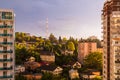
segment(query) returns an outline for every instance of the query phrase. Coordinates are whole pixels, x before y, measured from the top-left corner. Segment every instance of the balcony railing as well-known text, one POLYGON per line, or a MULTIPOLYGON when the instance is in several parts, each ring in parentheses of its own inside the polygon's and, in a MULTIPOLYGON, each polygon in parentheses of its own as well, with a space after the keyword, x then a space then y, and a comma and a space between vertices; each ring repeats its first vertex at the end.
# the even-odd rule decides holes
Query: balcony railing
POLYGON ((120 63, 120 61, 118 60, 116 61, 114 62, 116 63, 120 63))
POLYGON ((8 45, 12 45, 14 43, 10 42, 0 42, 0 44, 8 45))
POLYGON ((115 78, 115 80, 120 80, 120 78, 115 78))
POLYGON ((117 72, 114 74, 119 75, 120 75, 120 72, 117 72))
POLYGON ((12 45, 14 43, 10 42, 0 42, 0 44, 7 45, 12 45))
POLYGON ((14 68, 11 67, 4 67, 0 68, 0 70, 10 70, 14 68))
POLYGON ((6 76, 8 75, 3 76, 5 75, 1 76, 0 77, 1 78, 12 78, 12 75, 6 76))
POLYGON ((0 59, 0 62, 5 61, 12 61, 12 58, 8 59, 0 59))
POLYGON ((2 50, 4 51, 0 51, 0 53, 13 53, 13 51, 11 50, 2 50))
POLYGON ((120 58, 120 55, 115 54, 117 55, 115 55, 116 58, 120 58))
POLYGON ((0 28, 12 28, 12 26, 4 25, 0 25, 0 28))
POLYGON ((12 34, 8 34, 5 33, 1 34, 0 35, 1 36, 12 36, 12 34))

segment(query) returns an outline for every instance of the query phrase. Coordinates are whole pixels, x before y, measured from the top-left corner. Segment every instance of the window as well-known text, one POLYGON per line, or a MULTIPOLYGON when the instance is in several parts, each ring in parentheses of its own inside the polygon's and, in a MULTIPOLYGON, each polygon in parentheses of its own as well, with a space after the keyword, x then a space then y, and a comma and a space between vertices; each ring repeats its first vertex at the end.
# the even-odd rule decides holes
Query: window
POLYGON ((3 59, 7 59, 7 55, 3 55, 3 59))
POLYGON ((120 11, 120 8, 117 8, 117 11, 120 11))
POLYGON ((118 44, 118 41, 115 41, 115 44, 118 44))
POLYGON ((3 63, 3 67, 7 67, 7 63, 3 63))
POLYGON ((117 5, 120 5, 120 2, 117 2, 117 5))
POLYGON ((4 71, 3 74, 3 76, 7 76, 7 71, 4 71))
POLYGON ((7 42, 7 38, 5 38, 4 37, 3 42, 7 42))
POLYGON ((4 30, 4 34, 7 34, 7 30, 4 30))
POLYGON ((6 52, 7 48, 8 47, 3 47, 3 51, 4 49, 6 52))
POLYGON ((120 19, 117 19, 117 23, 120 23, 120 19))

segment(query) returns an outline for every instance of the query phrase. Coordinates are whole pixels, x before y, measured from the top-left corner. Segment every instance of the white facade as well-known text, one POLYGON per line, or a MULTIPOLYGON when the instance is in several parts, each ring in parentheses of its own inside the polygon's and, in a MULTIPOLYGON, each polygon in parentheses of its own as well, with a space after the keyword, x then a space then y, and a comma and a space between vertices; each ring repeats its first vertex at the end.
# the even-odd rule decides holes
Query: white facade
POLYGON ((14 77, 14 66, 15 62, 14 64, 15 60, 13 59, 15 59, 14 54, 14 14, 12 10, 1 10, 0 8, 0 80, 15 80, 14 77))
POLYGON ((25 67, 20 65, 18 66, 16 66, 15 69, 15 73, 25 72, 23 71, 25 71, 25 67))

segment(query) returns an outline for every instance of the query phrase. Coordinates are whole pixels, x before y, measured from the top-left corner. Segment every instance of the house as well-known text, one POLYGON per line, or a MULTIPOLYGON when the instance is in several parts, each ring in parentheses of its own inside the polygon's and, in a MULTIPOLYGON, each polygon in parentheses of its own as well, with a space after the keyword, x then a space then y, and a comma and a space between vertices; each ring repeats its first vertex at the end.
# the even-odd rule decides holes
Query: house
POLYGON ((81 68, 81 64, 77 61, 78 62, 74 62, 71 64, 72 68, 81 68))
POLYGON ((34 57, 30 57, 29 60, 30 61, 25 62, 24 65, 26 69, 34 70, 39 67, 40 67, 40 63, 36 62, 35 63, 35 58, 34 57))
POLYGON ((51 73, 54 75, 58 75, 62 73, 63 69, 62 68, 58 66, 49 65, 45 65, 40 67, 42 73, 43 72, 46 73, 44 72, 51 73))
POLYGON ((81 64, 77 61, 78 62, 72 62, 68 64, 62 66, 65 67, 70 67, 76 69, 74 68, 79 68, 77 69, 81 68, 81 64))
POLYGON ((32 74, 28 73, 23 73, 22 75, 28 79, 26 80, 40 80, 42 78, 42 74, 40 73, 36 73, 32 74))
POLYGON ((84 71, 81 76, 85 79, 94 79, 96 77, 100 76, 100 71, 91 69, 87 69, 89 70, 84 71))
POLYGON ((25 71, 25 67, 21 65, 17 65, 19 66, 15 66, 15 73, 20 73, 25 71))
POLYGON ((40 57, 43 62, 45 62, 54 63, 55 61, 55 57, 54 53, 53 53, 46 51, 41 51, 40 53, 40 57))
POLYGON ((73 55, 74 51, 66 50, 61 50, 61 54, 66 55, 73 55))
POLYGON ((71 80, 77 78, 79 78, 79 74, 77 70, 73 69, 72 68, 69 72, 69 76, 71 80))

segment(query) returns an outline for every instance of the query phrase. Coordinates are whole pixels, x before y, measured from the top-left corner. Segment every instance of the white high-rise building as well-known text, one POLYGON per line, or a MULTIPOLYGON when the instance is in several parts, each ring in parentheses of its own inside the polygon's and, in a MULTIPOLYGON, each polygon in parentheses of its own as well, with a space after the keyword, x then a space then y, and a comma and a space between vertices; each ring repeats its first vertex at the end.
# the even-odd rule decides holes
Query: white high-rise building
POLYGON ((0 80, 14 80, 14 67, 15 61, 14 46, 14 12, 11 10, 4 9, 0 9, 0 80))
POLYGON ((104 46, 103 50, 104 48, 103 59, 103 80, 120 80, 120 0, 107 0, 104 4, 102 16, 103 23, 102 21, 103 27, 102 26, 103 30, 103 41, 104 43, 103 48, 104 46))

